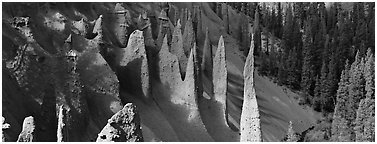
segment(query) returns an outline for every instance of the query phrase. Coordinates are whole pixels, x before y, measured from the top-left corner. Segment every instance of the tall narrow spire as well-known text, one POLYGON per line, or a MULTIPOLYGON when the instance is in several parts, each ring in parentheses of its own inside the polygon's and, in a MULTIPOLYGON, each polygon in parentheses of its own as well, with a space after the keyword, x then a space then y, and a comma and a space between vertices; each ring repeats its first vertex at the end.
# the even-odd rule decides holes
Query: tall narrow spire
POLYGON ((260 121, 260 117, 258 105, 254 86, 254 48, 253 42, 252 40, 250 50, 246 60, 243 74, 244 76, 244 96, 241 117, 240 128, 241 136, 240 141, 243 142, 260 142, 262 141, 262 137, 260 121))
POLYGON ((63 106, 62 104, 59 109, 58 121, 57 136, 57 142, 67 142, 68 140, 68 133, 67 129, 68 130, 66 126, 67 122, 67 111, 63 106))
POLYGON ((178 19, 176 27, 174 29, 173 33, 172 44, 170 52, 178 57, 180 72, 182 81, 183 79, 184 81, 185 76, 188 59, 185 54, 183 47, 183 40, 181 30, 181 26, 180 19, 178 19))
POLYGON ((227 120, 226 98, 227 88, 227 68, 225 54, 225 49, 223 37, 222 35, 219 40, 219 42, 218 46, 214 60, 213 75, 214 95, 214 99, 222 104, 224 111, 223 115, 224 115, 225 124, 228 125, 227 120))

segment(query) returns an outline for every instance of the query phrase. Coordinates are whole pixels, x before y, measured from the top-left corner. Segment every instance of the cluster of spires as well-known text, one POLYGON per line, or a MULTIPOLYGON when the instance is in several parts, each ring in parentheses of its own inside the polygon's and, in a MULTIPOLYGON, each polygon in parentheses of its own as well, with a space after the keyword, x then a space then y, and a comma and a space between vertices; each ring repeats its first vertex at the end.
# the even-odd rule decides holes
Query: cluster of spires
MULTIPOLYGON (((125 105, 127 99, 119 96, 119 83, 128 77, 132 78, 136 75, 140 76, 142 94, 147 100, 151 95, 151 74, 155 69, 159 69, 159 78, 162 83, 167 82, 174 90, 174 86, 181 85, 187 85, 190 92, 189 97, 180 97, 191 107, 196 109, 197 113, 200 113, 200 103, 219 103, 213 111, 217 113, 223 113, 218 116, 224 123, 220 125, 213 126, 199 118, 203 115, 197 115, 197 120, 207 133, 213 133, 218 132, 218 130, 229 132, 232 137, 241 141, 262 141, 259 114, 253 82, 254 61, 253 54, 254 49, 252 42, 249 54, 246 60, 244 71, 245 84, 244 87, 244 101, 241 118, 240 128, 241 136, 237 138, 238 133, 232 131, 229 127, 227 106, 226 102, 227 82, 227 71, 224 38, 220 37, 214 59, 212 53, 212 46, 209 39, 208 27, 205 32, 205 38, 203 50, 200 50, 196 43, 197 41, 195 34, 199 35, 202 31, 202 27, 201 20, 196 19, 194 23, 190 12, 186 11, 181 17, 185 25, 181 26, 181 19, 176 20, 176 26, 174 26, 166 16, 164 8, 159 17, 161 21, 158 38, 155 43, 152 37, 150 22, 146 12, 140 15, 138 19, 138 29, 132 33, 127 41, 127 25, 122 25, 116 29, 121 29, 116 35, 120 43, 124 46, 128 42, 126 47, 115 50, 115 58, 116 64, 108 66, 107 62, 100 53, 105 49, 101 44, 104 44, 102 22, 104 18, 101 14, 96 21, 92 33, 96 34, 95 39, 88 39, 81 37, 89 32, 85 31, 76 35, 70 35, 65 42, 67 48, 61 53, 67 57, 67 61, 71 60, 72 73, 68 75, 74 76, 79 72, 81 76, 87 72, 82 69, 97 65, 104 66, 111 80, 112 81, 104 82, 102 86, 109 84, 115 88, 103 90, 99 86, 84 85, 87 83, 97 83, 100 81, 87 81, 79 82, 77 77, 72 78, 74 86, 79 90, 73 92, 78 94, 76 99, 82 98, 80 90, 84 87, 91 87, 94 93, 104 93, 117 98, 125 105), (203 77, 208 77, 212 82, 210 90, 213 95, 209 100, 203 97, 203 77), (125 77, 120 77, 122 72, 129 71, 127 68, 134 68, 141 67, 140 73, 130 73, 125 77), (75 49, 76 43, 84 43, 85 48, 81 51, 75 49), (157 59, 153 56, 159 57, 160 61, 159 68, 154 68, 153 60, 157 59), (141 59, 141 65, 131 65, 130 63, 136 59, 141 59), (89 57, 89 55, 95 55, 99 60, 89 57), (194 33, 193 23, 198 31, 194 33), (115 73, 110 71, 115 68, 115 73), (185 33, 180 32, 183 28, 185 33)), ((140 125, 140 119, 137 113, 136 108, 133 104, 126 104, 123 109, 118 112, 108 120, 108 124, 106 125, 98 136, 97 141, 143 141, 140 125), (130 119, 121 120, 125 115, 133 115, 130 119), (124 126, 134 122, 132 129, 124 126), (113 133, 119 133, 120 135, 114 137, 113 133), (123 129, 118 129, 119 125, 123 129)), ((86 118, 87 109, 85 102, 78 100, 78 107, 73 107, 65 105, 60 105, 57 124, 57 141, 71 141, 69 136, 71 130, 69 124, 74 123, 72 119, 80 117, 86 118), (69 114, 72 109, 77 110, 79 114, 69 114)), ((18 141, 35 141, 34 134, 35 125, 34 118, 32 116, 25 118, 22 132, 19 137, 18 141)), ((117 20, 118 23, 127 24, 127 10, 117 3, 116 10, 123 12, 114 14, 121 15, 117 20)), ((195 13, 196 18, 200 17, 200 6, 195 13)), ((212 137, 216 141, 227 141, 219 137, 212 137)), ((124 82, 123 85, 129 86, 138 84, 124 82)), ((42 106, 47 104, 43 103, 42 106)))

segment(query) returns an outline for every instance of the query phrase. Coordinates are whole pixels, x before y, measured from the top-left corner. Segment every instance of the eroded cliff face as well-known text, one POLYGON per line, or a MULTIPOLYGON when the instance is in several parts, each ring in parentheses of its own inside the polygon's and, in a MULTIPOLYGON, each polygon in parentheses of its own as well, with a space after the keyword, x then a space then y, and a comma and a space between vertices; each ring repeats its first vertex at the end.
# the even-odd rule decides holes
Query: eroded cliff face
MULTIPOLYGON (((12 40, 6 44, 3 62, 24 93, 28 93, 30 98, 38 103, 32 111, 24 114, 17 120, 11 122, 20 121, 21 117, 33 116, 32 120, 28 117, 29 128, 22 132, 18 141, 93 141, 99 132, 98 141, 143 141, 140 118, 132 105, 122 108, 124 104, 134 101, 129 94, 151 106, 153 102, 159 106, 165 118, 174 130, 179 140, 186 141, 213 141, 214 129, 209 134, 201 117, 201 113, 198 99, 203 98, 204 90, 203 78, 213 73, 212 68, 206 68, 205 65, 212 65, 212 49, 207 31, 206 40, 200 38, 194 33, 202 33, 202 12, 198 4, 192 13, 190 9, 185 9, 182 19, 186 27, 182 27, 178 15, 180 6, 168 6, 173 9, 177 9, 173 16, 167 16, 166 9, 159 10, 155 8, 148 9, 159 13, 159 24, 154 23, 155 19, 151 19, 148 11, 120 3, 107 3, 88 4, 89 8, 79 9, 85 4, 69 4, 65 5, 50 3, 22 3, 21 5, 9 4, 9 9, 5 10, 5 39, 12 40), (120 119, 113 117, 121 117, 133 115, 135 119, 122 119, 130 121, 123 124, 120 119), (153 28, 160 26, 158 35, 155 44, 153 28), (203 46, 197 46, 197 42, 206 44, 205 56, 202 55, 203 46), (21 12, 16 10, 27 6, 34 7, 21 12), (129 129, 117 127, 126 127, 131 122, 134 128, 129 129), (109 132, 118 132, 123 134, 110 136, 109 132), (113 115, 106 126, 102 128, 110 115, 113 115), (188 125, 189 129, 181 129, 182 125, 188 125), (157 85, 168 85, 159 89, 157 85), (125 109, 133 109, 128 114, 125 109), (17 15, 28 15, 25 17, 17 17, 17 15), (120 94, 121 90, 127 94, 120 94), (170 17, 174 19, 172 24, 170 17), (154 91, 151 85, 155 85, 154 91)), ((219 109, 222 120, 223 127, 228 127, 226 123, 226 98, 223 90, 221 99, 212 99, 213 102, 220 101, 219 109)), ((219 56, 221 67, 225 64, 225 57, 219 56)), ((206 113, 206 121, 211 121, 206 113)), ((226 73, 226 69, 222 68, 221 72, 226 73)), ((221 52, 224 56, 224 45, 221 52)), ((155 3, 148 5, 155 7, 155 3)), ((226 81, 221 84, 226 85, 226 81)))
MULTIPOLYGON (((228 7, 224 5, 222 18, 218 17, 207 3, 45 3, 6 3, 3 12, 3 84, 3 115, 11 126, 5 132, 9 141, 16 141, 20 133, 23 141, 136 141, 241 141, 261 141, 261 133, 258 124, 259 111, 255 94, 252 57, 248 58, 245 66, 236 40, 226 32, 235 29, 229 24, 228 7), (22 130, 22 123, 26 116, 28 120, 28 129, 22 130), (246 129, 237 130, 241 118, 241 127, 246 129), (242 78, 242 67, 245 67, 244 78, 242 78), (28 117, 32 116, 34 123, 28 117)), ((242 35, 247 43, 247 36, 243 30, 242 35)))
MULTIPOLYGON (((89 112, 96 108, 91 106, 94 104, 93 100, 103 99, 107 94, 114 98, 114 101, 119 101, 119 89, 117 77, 100 54, 100 47, 103 43, 102 20, 103 16, 101 15, 91 23, 87 23, 87 20, 83 18, 79 21, 69 20, 61 14, 48 3, 46 4, 30 4, 31 6, 37 7, 42 5, 42 10, 46 10, 47 14, 45 18, 46 22, 42 23, 43 15, 37 11, 26 9, 28 17, 17 17, 3 22, 9 29, 3 33, 9 39, 11 44, 16 45, 22 45, 19 50, 18 54, 10 50, 3 51, 9 54, 7 58, 2 61, 8 64, 6 68, 11 71, 23 93, 28 93, 29 97, 37 101, 40 105, 30 109, 31 113, 27 113, 35 118, 35 129, 34 140, 41 141, 57 141, 57 117, 59 106, 64 105, 68 111, 66 124, 67 131, 72 135, 64 141, 86 141, 90 134, 79 131, 88 129, 89 123, 94 122, 101 123, 99 119, 92 120, 90 116, 96 116, 89 112), (57 34, 58 35, 49 39, 41 35, 41 30, 44 30, 47 35, 57 34), (55 50, 43 44, 50 41, 55 46, 55 50), (65 39, 64 36, 68 29, 72 30, 65 39), (96 36, 91 39, 86 37, 91 34, 96 36), (13 27, 17 31, 12 31, 13 27)), ((104 109, 97 106, 102 111, 112 111, 108 108, 104 109)), ((10 4, 11 7, 18 7, 14 4, 10 4)))

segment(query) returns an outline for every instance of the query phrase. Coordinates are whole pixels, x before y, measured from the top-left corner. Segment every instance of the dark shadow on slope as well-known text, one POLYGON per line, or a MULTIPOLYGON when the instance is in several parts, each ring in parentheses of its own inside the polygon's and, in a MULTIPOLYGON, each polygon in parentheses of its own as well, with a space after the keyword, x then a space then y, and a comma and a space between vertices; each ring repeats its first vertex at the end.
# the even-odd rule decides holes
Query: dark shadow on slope
MULTIPOLYGON (((142 91, 141 75, 142 59, 143 58, 137 58, 128 63, 126 66, 122 67, 119 68, 117 74, 119 81, 120 88, 124 90, 133 95, 136 95, 141 97, 145 97, 142 91)), ((126 101, 126 99, 122 97, 121 97, 121 100, 124 105, 126 101)))

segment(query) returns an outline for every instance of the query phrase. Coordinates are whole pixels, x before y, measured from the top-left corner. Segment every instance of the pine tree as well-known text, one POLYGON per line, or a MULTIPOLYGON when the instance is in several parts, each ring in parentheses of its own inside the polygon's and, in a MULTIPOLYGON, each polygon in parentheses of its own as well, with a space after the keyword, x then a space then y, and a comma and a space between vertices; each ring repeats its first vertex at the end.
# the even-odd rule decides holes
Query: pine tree
POLYGON ((355 61, 352 63, 350 71, 350 75, 349 82, 350 80, 349 94, 348 92, 349 97, 347 103, 346 102, 347 108, 346 106, 347 112, 346 118, 348 127, 350 132, 350 141, 355 141, 355 134, 353 130, 354 125, 355 126, 354 122, 356 118, 356 111, 358 108, 360 100, 364 98, 364 89, 365 81, 363 77, 364 64, 364 60, 361 56, 360 52, 358 51, 356 55, 355 61))
POLYGON ((355 130, 356 138, 355 140, 359 142, 371 142, 375 141, 375 129, 374 131, 375 123, 375 110, 374 83, 374 57, 372 53, 371 54, 371 49, 368 49, 364 70, 364 77, 366 81, 365 89, 366 93, 366 98, 361 100, 358 107, 356 120, 354 130, 355 130))
POLYGON ((269 59, 268 64, 270 67, 269 71, 269 75, 276 77, 277 77, 277 64, 276 66, 277 60, 277 56, 275 48, 275 39, 273 38, 271 38, 271 49, 269 55, 269 59))
POLYGON ((337 66, 337 62, 335 53, 334 51, 331 55, 331 56, 328 67, 328 76, 327 74, 328 85, 329 95, 332 100, 332 102, 335 104, 332 104, 332 111, 333 111, 335 106, 336 100, 336 93, 338 86, 338 82, 339 82, 337 74, 338 73, 337 66))
POLYGON ((283 55, 278 55, 278 58, 276 58, 280 60, 277 63, 278 67, 277 70, 278 68, 277 72, 278 82, 279 85, 286 84, 287 78, 287 74, 288 74, 286 70, 287 70, 287 65, 286 67, 287 63, 286 65, 287 61, 287 56, 283 55))
POLYGON ((312 48, 313 50, 312 45, 313 41, 311 35, 311 27, 308 21, 305 21, 305 29, 303 37, 303 61, 301 79, 301 86, 306 102, 310 102, 311 98, 313 94, 314 81, 314 77, 315 73, 314 72, 314 67, 312 63, 313 59, 312 48))
MULTIPOLYGON (((357 48, 361 48, 360 46, 366 41, 367 27, 367 23, 365 13, 364 3, 358 2, 357 3, 353 3, 353 10, 351 14, 351 16, 353 24, 354 36, 353 43, 357 48)), ((363 51, 362 52, 363 55, 365 51, 367 50, 363 51)))
POLYGON ((331 136, 332 141, 340 141, 342 140, 341 133, 345 133, 347 127, 345 125, 345 116, 347 112, 346 109, 346 100, 348 96, 349 82, 349 64, 347 59, 346 63, 345 68, 342 72, 341 79, 338 85, 339 85, 337 92, 337 101, 334 112, 333 117, 332 128, 331 133, 332 131, 332 138, 331 136))
POLYGON ((289 72, 288 77, 288 81, 287 81, 289 85, 296 89, 300 88, 301 74, 301 61, 300 56, 302 52, 301 49, 301 34, 298 22, 298 20, 294 17, 292 8, 289 3, 289 5, 286 9, 286 14, 285 21, 283 29, 283 44, 282 42, 283 53, 281 54, 289 56, 288 57, 288 61, 287 63, 288 67, 287 71, 289 72))
POLYGON ((283 28, 283 38, 282 36, 283 42, 283 47, 285 51, 285 53, 288 53, 289 51, 289 49, 293 48, 293 38, 294 40, 293 33, 294 28, 293 25, 294 21, 293 16, 292 9, 289 3, 288 6, 286 8, 286 13, 285 22, 283 28))
MULTIPOLYGON (((374 48, 375 47, 374 42, 375 44, 375 17, 374 12, 375 14, 374 9, 375 5, 374 2, 370 2, 372 3, 367 3, 368 7, 368 15, 366 19, 369 20, 368 24, 367 28, 368 26, 367 35, 367 40, 366 40, 367 42, 366 47, 370 48, 370 47, 374 48)), ((373 54, 374 53, 374 49, 372 49, 373 54)))
POLYGON ((278 3, 277 14, 277 20, 275 28, 277 29, 276 33, 275 34, 278 38, 282 38, 282 21, 283 23, 282 12, 281 3, 278 3))
POLYGON ((298 60, 297 62, 298 55, 296 51, 296 48, 293 48, 293 49, 289 51, 288 58, 286 64, 287 62, 287 67, 286 72, 288 73, 287 78, 287 84, 293 88, 296 89, 298 89, 300 84, 300 78, 299 80, 300 71, 298 71, 299 67, 298 60))
MULTIPOLYGON (((254 22, 253 27, 254 31, 253 29, 254 34, 253 38, 255 51, 254 55, 259 55, 259 54, 261 51, 261 35, 260 20, 260 16, 259 7, 257 4, 257 8, 255 10, 254 22)), ((246 54, 245 56, 247 56, 246 54)))
POLYGON ((364 67, 364 76, 366 83, 365 87, 366 95, 367 99, 369 96, 369 98, 374 99, 374 90, 375 86, 374 81, 375 77, 374 73, 375 68, 374 70, 374 56, 372 51, 373 50, 369 48, 367 52, 366 61, 364 67))
POLYGON ((321 78, 320 80, 319 75, 317 75, 316 80, 315 88, 314 92, 313 105, 313 109, 319 112, 323 109, 320 108, 322 107, 321 104, 321 78))
POLYGON ((366 98, 362 100, 361 99, 357 112, 357 117, 356 117, 354 130, 355 132, 355 141, 358 142, 374 142, 375 140, 375 102, 374 104, 375 100, 376 99, 366 98))
MULTIPOLYGON (((353 37, 352 32, 351 24, 349 22, 350 20, 345 15, 341 15, 340 17, 339 15, 338 25, 337 29, 333 31, 338 32, 339 32, 339 36, 334 35, 333 37, 337 37, 337 42, 338 42, 336 51, 337 53, 337 55, 338 63, 342 64, 345 63, 346 59, 348 59, 352 62, 355 54, 352 52, 351 52, 352 38, 353 37)), ((338 65, 338 69, 343 69, 343 65, 338 65)))
POLYGON ((328 78, 328 70, 327 63, 324 61, 322 65, 321 72, 321 79, 320 77, 321 85, 321 106, 322 112, 331 112, 333 108, 333 100, 331 95, 330 94, 330 80, 328 78))
POLYGON ((293 128, 292 120, 291 122, 290 120, 289 124, 286 137, 286 139, 287 137, 286 142, 298 142, 299 138, 293 128))

